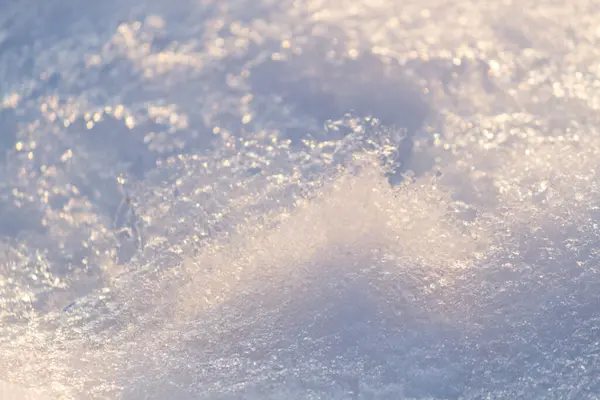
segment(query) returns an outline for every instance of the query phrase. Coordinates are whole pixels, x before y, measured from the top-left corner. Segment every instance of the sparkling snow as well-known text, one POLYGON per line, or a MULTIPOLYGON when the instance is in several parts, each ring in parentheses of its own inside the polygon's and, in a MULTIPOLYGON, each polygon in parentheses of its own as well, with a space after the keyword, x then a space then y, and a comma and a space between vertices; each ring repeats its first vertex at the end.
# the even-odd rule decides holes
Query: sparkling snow
POLYGON ((19 1, 3 0, 0 15, 0 399, 597 399, 600 394, 600 143, 600 4, 590 0, 397 1, 391 0, 197 0, 19 1))

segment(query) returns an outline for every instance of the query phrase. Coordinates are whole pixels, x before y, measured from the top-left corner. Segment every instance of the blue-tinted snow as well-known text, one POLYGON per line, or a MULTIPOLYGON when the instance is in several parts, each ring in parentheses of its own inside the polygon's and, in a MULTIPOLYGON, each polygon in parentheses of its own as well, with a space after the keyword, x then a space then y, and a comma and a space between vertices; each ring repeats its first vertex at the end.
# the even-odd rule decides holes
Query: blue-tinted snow
POLYGON ((210 0, 71 2, 0 1, 0 399, 120 399, 594 399, 600 395, 600 351, 599 190, 600 138, 596 129, 600 104, 598 5, 592 1, 493 1, 489 2, 325 0, 293 1, 210 0))

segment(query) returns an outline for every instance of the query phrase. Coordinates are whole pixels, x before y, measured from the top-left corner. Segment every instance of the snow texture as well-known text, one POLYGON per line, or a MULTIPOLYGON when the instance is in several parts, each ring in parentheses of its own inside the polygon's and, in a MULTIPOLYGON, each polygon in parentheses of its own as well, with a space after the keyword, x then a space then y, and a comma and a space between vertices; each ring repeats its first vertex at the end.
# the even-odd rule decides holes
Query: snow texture
POLYGON ((455 1, 439 0, 150 0, 66 1, 0 0, 0 399, 16 399, 597 399, 600 395, 600 133, 600 3, 590 0, 455 1))

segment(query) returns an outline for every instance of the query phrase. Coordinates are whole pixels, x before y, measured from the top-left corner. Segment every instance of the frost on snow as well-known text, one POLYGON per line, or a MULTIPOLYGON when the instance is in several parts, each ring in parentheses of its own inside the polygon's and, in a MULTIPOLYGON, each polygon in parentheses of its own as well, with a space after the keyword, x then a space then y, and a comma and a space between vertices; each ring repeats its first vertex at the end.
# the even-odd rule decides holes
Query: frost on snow
POLYGON ((597 131, 600 100, 598 6, 592 1, 471 2, 366 0, 261 1, 87 2, 77 5, 57 0, 41 4, 7 3, 0 19, 0 399, 432 399, 593 399, 600 392, 599 341, 599 191, 600 137, 597 131))

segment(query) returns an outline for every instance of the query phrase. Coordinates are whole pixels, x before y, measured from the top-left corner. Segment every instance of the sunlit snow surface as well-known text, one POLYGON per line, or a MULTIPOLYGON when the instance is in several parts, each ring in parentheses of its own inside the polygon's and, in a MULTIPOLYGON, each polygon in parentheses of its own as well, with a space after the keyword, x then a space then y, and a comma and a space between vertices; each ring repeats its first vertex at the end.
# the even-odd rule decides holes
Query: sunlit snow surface
POLYGON ((0 1, 0 399, 592 399, 600 397, 600 190, 597 172, 600 162, 600 5, 595 1, 295 0, 0 1))

